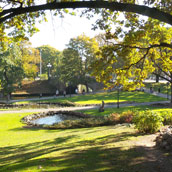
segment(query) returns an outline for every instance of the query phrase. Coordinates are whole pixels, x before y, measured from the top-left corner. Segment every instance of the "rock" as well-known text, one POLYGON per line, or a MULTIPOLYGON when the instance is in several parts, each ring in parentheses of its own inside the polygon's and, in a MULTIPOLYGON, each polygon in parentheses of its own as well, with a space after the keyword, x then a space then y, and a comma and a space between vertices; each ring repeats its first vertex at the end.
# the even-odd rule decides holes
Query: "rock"
POLYGON ((172 127, 170 126, 171 127, 163 128, 160 133, 156 138, 155 141, 157 146, 164 149, 168 151, 172 151, 172 127))
POLYGON ((160 144, 162 145, 160 146, 165 148, 167 146, 168 142, 166 141, 164 141, 160 144))
POLYGON ((167 140, 169 136, 168 132, 167 134, 166 132, 163 136, 163 140, 167 140))
POLYGON ((169 151, 171 147, 167 145, 166 147, 165 145, 165 150, 169 151))
POLYGON ((167 142, 171 145, 172 145, 172 136, 171 136, 167 138, 167 142))

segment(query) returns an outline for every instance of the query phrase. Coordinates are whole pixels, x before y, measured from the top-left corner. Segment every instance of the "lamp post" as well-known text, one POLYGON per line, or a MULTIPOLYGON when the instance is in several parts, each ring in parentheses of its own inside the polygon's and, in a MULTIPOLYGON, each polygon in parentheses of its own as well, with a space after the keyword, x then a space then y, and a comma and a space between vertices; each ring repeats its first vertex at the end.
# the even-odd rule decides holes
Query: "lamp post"
POLYGON ((50 69, 52 66, 49 62, 47 66, 48 68, 48 80, 49 80, 51 75, 50 74, 50 69))
POLYGON ((40 51, 40 78, 42 74, 42 58, 41 49, 40 51))

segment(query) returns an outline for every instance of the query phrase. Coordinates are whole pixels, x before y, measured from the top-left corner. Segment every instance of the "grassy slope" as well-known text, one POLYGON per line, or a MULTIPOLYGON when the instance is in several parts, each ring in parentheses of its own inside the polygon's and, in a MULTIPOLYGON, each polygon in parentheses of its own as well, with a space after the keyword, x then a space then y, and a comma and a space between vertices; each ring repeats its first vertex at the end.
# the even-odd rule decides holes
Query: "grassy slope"
POLYGON ((144 166, 144 157, 142 152, 138 151, 135 142, 145 137, 137 134, 136 130, 131 127, 121 126, 115 126, 101 127, 65 130, 54 130, 36 129, 22 128, 23 124, 18 121, 27 114, 1 114, 0 119, 1 123, 0 128, 0 171, 5 172, 17 171, 24 172, 34 172, 41 171, 56 172, 54 171, 63 172, 94 172, 98 171, 109 172, 115 171, 116 172, 124 171, 129 172, 134 171, 145 172, 148 170, 144 166))
MULTIPOLYGON (((41 100, 41 102, 61 102, 69 101, 80 104, 84 105, 85 104, 100 104, 104 99, 105 103, 116 103, 117 101, 117 93, 115 92, 108 92, 110 93, 105 92, 103 93, 91 94, 75 96, 72 97, 58 98, 53 99, 49 100, 41 100)), ((165 100, 167 99, 163 98, 148 94, 149 93, 139 92, 120 92, 120 102, 144 102, 161 101, 165 100)), ((22 103, 24 102, 19 102, 22 103)))

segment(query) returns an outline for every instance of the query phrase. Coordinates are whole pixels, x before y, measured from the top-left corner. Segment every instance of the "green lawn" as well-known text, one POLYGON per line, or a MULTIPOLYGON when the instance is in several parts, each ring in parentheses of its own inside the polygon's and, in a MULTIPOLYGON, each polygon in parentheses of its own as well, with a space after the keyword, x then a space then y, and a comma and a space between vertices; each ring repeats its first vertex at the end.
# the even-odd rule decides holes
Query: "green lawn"
MULTIPOLYGON (((87 104, 100 104, 104 99, 105 103, 116 103, 117 101, 117 92, 103 92, 105 93, 90 94, 75 96, 71 97, 67 96, 68 97, 57 98, 49 100, 41 100, 41 102, 64 102, 69 101, 75 103, 84 105, 87 104)), ((120 92, 120 96, 119 101, 122 102, 144 102, 161 101, 165 100, 167 99, 163 98, 148 94, 149 93, 139 92, 120 92)), ((19 103, 24 103, 22 102, 21 102, 19 103)))
MULTIPOLYGON (((144 146, 139 146, 138 142, 146 139, 149 135, 142 135, 137 133, 133 126, 109 126, 77 129, 51 130, 25 127, 20 121, 22 117, 27 115, 30 113, 24 113, 20 113, 0 114, 0 119, 1 123, 0 128, 0 171, 5 172, 39 172, 43 171, 52 172, 124 172, 134 172, 132 171, 146 172, 149 170, 149 166, 147 166, 144 146)), ((110 93, 102 93, 95 95, 78 96, 70 98, 64 98, 60 101, 69 100, 78 103, 84 102, 90 104, 90 102, 99 103, 103 100, 106 102, 116 102, 116 93, 112 92, 110 93)), ((140 92, 124 92, 120 94, 121 101, 135 101, 139 102, 163 100, 163 99, 140 92)), ((136 109, 141 111, 149 107, 147 106, 127 107, 118 109, 114 108, 105 109, 105 112, 100 113, 96 110, 89 110, 84 112, 94 115, 105 115, 114 112, 119 112, 136 109)), ((151 107, 152 109, 160 111, 167 110, 172 110, 170 109, 160 109, 151 107)), ((55 101, 59 100, 61 99, 57 99, 55 101)))
POLYGON ((172 109, 172 108, 162 108, 151 106, 131 106, 127 107, 120 107, 119 109, 117 108, 105 108, 105 111, 100 113, 98 110, 99 109, 87 110, 83 110, 79 112, 81 112, 92 115, 100 116, 101 115, 108 115, 114 113, 121 113, 125 111, 142 111, 149 110, 161 112, 168 111, 170 111, 171 113, 172 109))
POLYGON ((149 89, 151 87, 152 87, 154 91, 158 92, 159 87, 160 88, 160 92, 166 94, 168 93, 169 95, 171 91, 170 90, 170 85, 168 85, 165 83, 159 83, 153 82, 155 83, 145 83, 145 86, 149 89))
POLYGON ((135 144, 140 140, 144 140, 148 135, 144 136, 137 133, 137 132, 133 127, 121 126, 110 126, 78 129, 58 130, 34 129, 28 128, 24 128, 22 123, 20 123, 20 119, 27 114, 11 113, 13 114, 0 114, 0 119, 1 123, 0 128, 0 171, 5 172, 38 172, 42 171, 53 172, 115 172, 133 172, 131 171, 147 172, 148 168, 145 163, 144 151, 139 151, 145 149, 135 144))

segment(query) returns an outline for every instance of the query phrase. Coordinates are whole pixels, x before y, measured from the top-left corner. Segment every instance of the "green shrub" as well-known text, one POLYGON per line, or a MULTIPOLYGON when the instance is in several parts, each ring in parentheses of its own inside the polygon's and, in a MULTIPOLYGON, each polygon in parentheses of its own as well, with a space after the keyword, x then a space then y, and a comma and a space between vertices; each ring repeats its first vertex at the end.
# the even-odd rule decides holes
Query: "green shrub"
POLYGON ((167 112, 169 111, 165 112, 161 112, 161 116, 162 116, 164 120, 163 123, 165 125, 172 125, 172 112, 167 112))
POLYGON ((145 133, 154 133, 158 131, 163 124, 162 121, 163 123, 163 118, 159 113, 151 111, 144 111, 146 112, 140 111, 142 112, 136 112, 135 117, 134 115, 133 121, 135 125, 135 126, 140 132, 145 133))
POLYGON ((40 77, 41 80, 47 80, 48 79, 48 75, 46 74, 41 74, 40 77))

